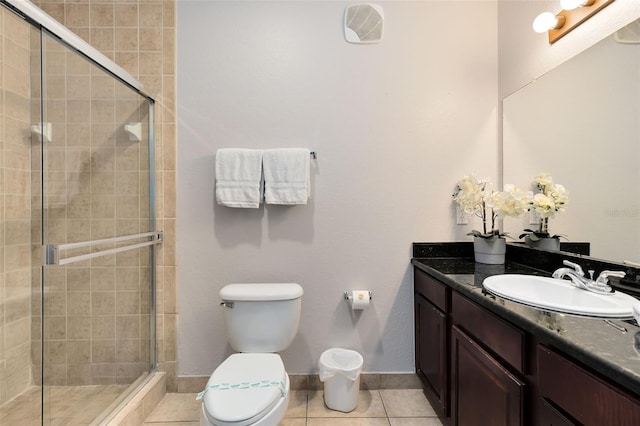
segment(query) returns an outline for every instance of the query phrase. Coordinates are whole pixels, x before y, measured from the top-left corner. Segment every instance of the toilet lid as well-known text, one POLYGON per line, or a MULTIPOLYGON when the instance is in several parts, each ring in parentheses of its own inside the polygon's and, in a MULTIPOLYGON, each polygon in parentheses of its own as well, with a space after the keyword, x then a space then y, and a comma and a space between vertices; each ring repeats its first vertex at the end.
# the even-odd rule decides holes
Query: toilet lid
POLYGON ((254 423, 271 410, 286 393, 285 385, 286 381, 286 373, 280 356, 272 353, 240 353, 229 356, 213 373, 208 382, 203 400, 205 413, 211 422, 216 425, 225 425, 242 426, 254 423))

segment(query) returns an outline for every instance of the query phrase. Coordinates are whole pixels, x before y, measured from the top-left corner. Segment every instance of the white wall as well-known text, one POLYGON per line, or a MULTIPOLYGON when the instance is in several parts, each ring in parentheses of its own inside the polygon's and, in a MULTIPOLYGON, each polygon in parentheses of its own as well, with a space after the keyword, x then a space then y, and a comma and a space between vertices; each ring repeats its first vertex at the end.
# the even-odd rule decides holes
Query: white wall
POLYGON ((330 1, 272 2, 182 1, 178 1, 178 309, 178 375, 208 375, 229 352, 218 296, 219 288, 230 282, 299 282, 305 290, 301 328, 292 346, 282 354, 289 373, 314 373, 319 355, 327 347, 344 346, 362 352, 367 372, 413 372, 413 314, 411 242, 467 240, 468 227, 455 225, 451 194, 456 180, 469 171, 497 178, 497 5, 495 1, 380 2, 386 14, 384 42, 373 45, 353 45, 344 41, 341 25, 346 2, 330 1), (223 147, 270 148, 302 145, 319 152, 313 163, 311 204, 292 207, 267 206, 254 210, 237 210, 216 206, 214 199, 214 151, 223 147), (343 290, 368 289, 375 293, 371 308, 353 317, 343 300, 343 290))

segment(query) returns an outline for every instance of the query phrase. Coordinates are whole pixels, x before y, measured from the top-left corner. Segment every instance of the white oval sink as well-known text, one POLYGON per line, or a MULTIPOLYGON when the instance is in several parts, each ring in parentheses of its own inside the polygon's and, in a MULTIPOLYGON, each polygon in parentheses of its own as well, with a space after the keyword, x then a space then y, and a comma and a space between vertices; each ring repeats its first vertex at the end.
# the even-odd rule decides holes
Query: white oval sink
POLYGON ((633 305, 639 303, 638 299, 618 291, 611 295, 601 295, 574 287, 569 281, 545 277, 513 274, 490 276, 483 281, 484 288, 491 293, 503 298, 541 309, 568 314, 604 318, 633 318, 633 305))

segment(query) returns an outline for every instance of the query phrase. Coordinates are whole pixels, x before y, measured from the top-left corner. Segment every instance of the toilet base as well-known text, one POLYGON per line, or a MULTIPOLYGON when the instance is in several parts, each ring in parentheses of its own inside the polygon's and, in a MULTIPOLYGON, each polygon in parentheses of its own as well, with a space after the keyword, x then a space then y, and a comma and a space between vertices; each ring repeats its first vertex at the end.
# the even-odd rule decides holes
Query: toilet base
MULTIPOLYGON (((256 422, 251 424, 251 426, 277 426, 284 417, 287 409, 290 397, 290 383, 289 376, 286 374, 286 379, 285 388, 286 396, 280 399, 270 412, 256 422)), ((201 403, 200 418, 200 426, 222 426, 233 425, 233 423, 220 422, 220 424, 212 423, 205 414, 204 401, 201 403)))

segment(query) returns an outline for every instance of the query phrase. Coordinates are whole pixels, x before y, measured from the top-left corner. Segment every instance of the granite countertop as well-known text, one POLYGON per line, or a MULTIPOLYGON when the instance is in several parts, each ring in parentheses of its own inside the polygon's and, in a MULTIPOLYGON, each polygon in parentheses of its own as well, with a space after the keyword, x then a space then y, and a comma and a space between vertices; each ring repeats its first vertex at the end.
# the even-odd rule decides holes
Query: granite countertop
POLYGON ((566 353, 576 360, 634 393, 640 395, 640 343, 637 350, 634 345, 636 337, 640 340, 640 329, 634 320, 627 321, 617 320, 610 321, 552 313, 533 308, 486 293, 482 287, 482 282, 487 276, 510 273, 550 276, 550 273, 507 260, 504 265, 485 265, 476 263, 469 257, 440 257, 436 258, 413 258, 412 265, 447 284, 455 290, 538 338, 540 342, 566 353))

